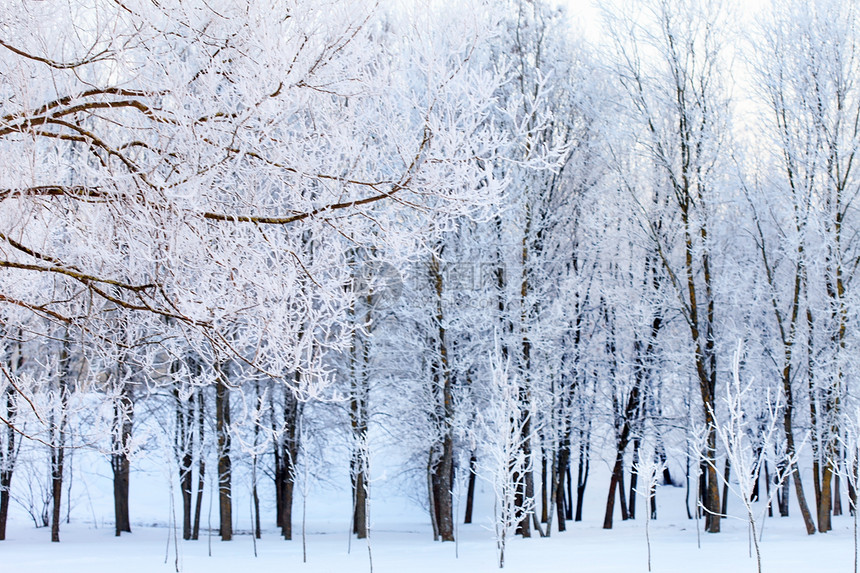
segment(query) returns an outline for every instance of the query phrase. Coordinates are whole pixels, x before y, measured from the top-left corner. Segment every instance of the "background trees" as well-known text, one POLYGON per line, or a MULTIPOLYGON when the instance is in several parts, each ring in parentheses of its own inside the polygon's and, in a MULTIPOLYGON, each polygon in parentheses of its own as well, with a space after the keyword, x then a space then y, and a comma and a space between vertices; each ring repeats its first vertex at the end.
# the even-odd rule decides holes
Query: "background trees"
POLYGON ((714 242, 716 209, 720 202, 720 168, 725 159, 724 147, 728 133, 728 101, 720 49, 724 44, 725 15, 720 7, 707 3, 660 1, 646 4, 640 12, 628 13, 613 26, 617 57, 617 76, 629 99, 630 120, 635 130, 632 138, 653 165, 651 174, 658 182, 649 192, 654 198, 650 201, 634 195, 634 201, 653 203, 655 207, 641 206, 643 230, 653 244, 653 253, 676 298, 675 305, 689 328, 689 345, 708 436, 704 458, 706 466, 706 496, 703 500, 709 532, 718 532, 720 528, 720 509, 716 459, 716 436, 713 423, 714 399, 718 376, 718 330, 717 287, 719 264, 714 242))

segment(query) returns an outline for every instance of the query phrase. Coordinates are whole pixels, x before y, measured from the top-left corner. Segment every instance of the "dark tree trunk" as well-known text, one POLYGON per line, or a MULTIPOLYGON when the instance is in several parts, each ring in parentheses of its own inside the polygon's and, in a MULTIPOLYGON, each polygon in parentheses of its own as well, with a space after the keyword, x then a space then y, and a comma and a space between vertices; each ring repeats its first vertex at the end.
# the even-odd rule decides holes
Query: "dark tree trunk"
MULTIPOLYGON (((750 497, 750 502, 755 502, 759 501, 760 493, 759 487, 759 483, 762 477, 762 472, 759 472, 759 474, 756 478, 753 484, 753 488, 750 497)), ((761 448, 758 448, 754 453, 755 459, 761 459, 761 448)))
POLYGON ((69 334, 66 330, 60 353, 59 366, 57 376, 59 395, 59 411, 54 407, 50 422, 51 438, 50 461, 52 510, 51 523, 51 542, 60 542, 59 535, 61 516, 61 507, 65 452, 65 445, 68 413, 70 393, 69 385, 70 371, 70 349, 69 334))
POLYGON ((767 460, 765 460, 764 465, 765 482, 766 494, 768 502, 768 517, 773 517, 773 505, 771 496, 770 492, 771 484, 771 480, 767 460))
POLYGON ((656 452, 659 460, 663 467, 662 473, 663 475, 663 485, 674 485, 668 463, 668 458, 663 441, 661 436, 658 436, 657 450, 656 452))
POLYGON ((294 476, 289 472, 282 483, 282 497, 281 534, 285 540, 292 540, 292 513, 293 497, 295 485, 294 476))
POLYGON ((724 470, 723 483, 723 488, 721 504, 721 513, 723 516, 727 515, 728 486, 730 475, 731 467, 728 457, 725 462, 724 470))
MULTIPOLYGON (((275 459, 276 463, 275 474, 276 503, 278 512, 277 521, 284 539, 292 540, 292 510, 299 450, 299 418, 301 414, 301 407, 295 394, 288 387, 284 392, 283 417, 284 425, 280 433, 282 437, 275 442, 275 459)), ((299 381, 297 373, 295 378, 299 381)))
POLYGON ((61 516, 61 505, 64 463, 64 456, 65 452, 64 447, 61 446, 52 448, 51 463, 51 480, 52 508, 51 531, 51 542, 60 542, 59 535, 61 516))
MULTIPOLYGON (((260 423, 260 419, 254 420, 254 437, 251 469, 252 489, 253 529, 253 534, 256 539, 261 539, 261 527, 260 504, 258 489, 258 462, 257 449, 259 445, 260 423)), ((262 409, 262 402, 260 392, 259 381, 255 381, 254 385, 255 393, 255 406, 260 412, 262 409)))
POLYGON ((367 494, 364 471, 360 470, 355 474, 353 484, 354 511, 353 514, 353 532, 359 540, 367 537, 367 494))
POLYGON ((431 363, 432 393, 435 399, 433 421, 441 438, 430 450, 430 482, 432 502, 429 506, 434 513, 433 520, 436 527, 436 533, 442 541, 454 541, 453 491, 454 487, 454 442, 453 435, 454 413, 454 380, 449 366, 448 345, 444 326, 443 303, 444 287, 440 261, 436 253, 441 255, 442 247, 437 245, 437 253, 433 252, 430 268, 435 294, 435 329, 432 345, 435 351, 431 363))
POLYGON ((129 497, 129 488, 130 466, 128 457, 126 453, 112 454, 112 464, 114 487, 115 532, 115 536, 120 536, 121 532, 130 532, 129 497))
POLYGON ((114 407, 113 450, 111 457, 111 463, 113 478, 115 525, 115 535, 119 537, 122 532, 130 532, 129 492, 130 472, 130 462, 128 456, 132 433, 133 423, 133 402, 129 385, 125 380, 119 380, 119 395, 114 407))
MULTIPOLYGON (((533 498, 533 483, 532 472, 528 471, 514 476, 514 481, 516 485, 515 504, 517 511, 521 516, 516 528, 516 534, 526 538, 531 538, 531 519, 529 514, 523 511, 527 500, 533 498), (529 491, 529 484, 531 484, 532 492, 529 491)), ((527 464, 531 457, 530 441, 526 439, 521 447, 527 464)), ((527 436, 530 432, 530 423, 528 419, 528 413, 525 413, 526 420, 522 425, 522 436, 527 436)), ((521 398, 521 403, 525 402, 521 398)))
MULTIPOLYGON (((5 469, 0 472, 0 541, 6 540, 6 530, 8 515, 10 496, 10 492, 11 480, 13 472, 11 469, 5 469)), ((8 449, 8 442, 6 446, 8 449)))
POLYGON ((192 493, 193 482, 192 469, 193 459, 191 442, 192 438, 194 421, 193 409, 193 403, 189 404, 181 399, 179 388, 174 387, 174 399, 176 411, 176 452, 179 465, 179 481, 182 499, 183 517, 183 540, 191 540, 192 532, 192 493))
POLYGON ((0 472, 0 541, 6 540, 6 530, 10 497, 10 490, 12 474, 13 474, 12 470, 4 470, 0 472))
MULTIPOLYGON (((356 324, 353 333, 351 352, 351 387, 349 413, 353 440, 350 470, 352 489, 352 529, 357 538, 364 539, 368 534, 367 524, 368 518, 368 491, 367 474, 369 462, 367 448, 369 385, 368 373, 370 358, 370 341, 367 336, 362 336, 355 308, 351 311, 356 324)), ((367 308, 363 323, 365 331, 369 332, 372 324, 371 307, 371 293, 366 296, 367 308)))
POLYGON ((252 491, 254 512, 254 535, 257 539, 261 539, 261 527, 260 504, 258 492, 258 486, 255 480, 252 491))
MULTIPOLYGON (((797 462, 792 465, 791 475, 786 477, 783 492, 783 498, 780 510, 781 515, 788 516, 789 497, 787 486, 789 482, 789 476, 793 479, 795 486, 795 492, 807 532, 810 535, 815 532, 815 526, 810 513, 806 500, 804 492, 799 468, 797 462)), ((786 429, 787 455, 794 456, 796 450, 794 445, 793 432, 790 427, 791 413, 784 413, 784 425, 786 429)), ((787 396, 784 411, 791 412, 791 398, 787 396)))
POLYGON ((610 479, 609 489, 606 506, 603 525, 603 529, 611 529, 613 525, 613 519, 616 493, 621 477, 621 473, 623 470, 623 454, 617 451, 616 459, 610 479))
POLYGON ((0 541, 5 540, 10 499, 11 483, 16 457, 16 435, 13 426, 17 413, 16 398, 11 384, 5 391, 5 419, 9 421, 5 428, 5 438, 2 451, 0 451, 0 541))
MULTIPOLYGON (((566 472, 566 496, 565 518, 568 520, 574 519, 574 515, 572 483, 572 475, 569 466, 566 472)), ((580 518, 574 521, 581 521, 581 515, 580 518)), ((579 502, 579 495, 577 495, 577 499, 579 502)), ((577 504, 577 511, 579 508, 579 504, 577 504)), ((578 468, 582 468, 581 464, 578 468)))
MULTIPOLYGON (((202 452, 202 448, 198 448, 199 452, 198 479, 196 493, 196 497, 193 526, 191 536, 191 540, 199 540, 199 535, 200 523, 202 508, 202 501, 205 482, 205 459, 202 452)), ((205 398, 203 389, 197 390, 197 412, 198 432, 197 434, 198 444, 203 444, 205 432, 205 398)))
POLYGON ((562 441, 562 444, 559 450, 557 458, 557 478, 558 482, 555 494, 556 494, 557 527, 559 532, 566 531, 566 520, 565 477, 569 476, 570 450, 570 443, 569 434, 566 434, 562 441))
POLYGON ((853 479, 846 480, 848 488, 849 508, 850 514, 853 516, 857 510, 857 491, 853 484, 857 483, 859 466, 858 468, 858 460, 855 460, 852 468, 845 468, 852 473, 853 479))
POLYGON ((689 450, 688 450, 685 457, 685 503, 687 515, 688 519, 693 519, 693 514, 690 509, 690 482, 691 474, 690 470, 691 468, 689 450))
POLYGON ((271 427, 272 435, 276 437, 272 441, 273 463, 273 478, 275 494, 275 509, 276 527, 281 528, 283 524, 282 520, 283 510, 283 485, 285 469, 284 452, 285 447, 283 437, 277 438, 282 435, 282 429, 278 425, 275 414, 275 404, 274 391, 270 395, 270 408, 272 413, 271 422, 271 427))
POLYGON ((625 492, 624 477, 623 468, 620 474, 618 488, 619 498, 619 502, 622 519, 622 521, 629 519, 629 514, 625 492))
POLYGON ((712 420, 708 420, 709 427, 708 434, 706 459, 708 460, 705 464, 703 475, 705 479, 705 497, 703 500, 703 505, 705 509, 705 527, 708 532, 713 533, 720 533, 721 510, 719 486, 717 474, 715 465, 716 461, 716 444, 715 427, 712 420))
POLYGON ((543 452, 541 459, 541 523, 547 523, 549 514, 547 474, 547 461, 546 452, 543 452))
POLYGON ((526 505, 533 506, 530 502, 534 499, 534 478, 532 468, 531 419, 530 405, 531 399, 531 373, 530 368, 531 346, 526 327, 530 311, 527 299, 530 286, 528 273, 531 226, 532 222, 531 205, 527 200, 525 206, 525 227, 522 239, 522 272, 520 293, 521 313, 520 317, 522 330, 521 346, 523 366, 518 395, 518 400, 521 413, 521 449, 526 469, 520 478, 522 482, 515 496, 515 502, 517 510, 522 516, 515 532, 525 538, 531 537, 531 515, 525 511, 526 505))
MULTIPOLYGON (((525 489, 526 499, 532 508, 525 516, 528 519, 532 520, 533 529, 536 530, 539 536, 543 537, 544 534, 540 525, 537 514, 534 509, 535 499, 535 494, 534 471, 526 471, 525 478, 525 489)), ((531 458, 534 455, 529 446, 529 454, 531 458)))
POLYGON ((818 447, 816 441, 817 439, 813 437, 812 450, 813 448, 813 466, 812 464, 814 498, 816 513, 821 505, 821 469, 817 451, 818 447))
MULTIPOLYGON (((182 398, 180 386, 183 382, 177 378, 174 386, 173 393, 176 415, 175 452, 179 467, 179 482, 182 499, 183 521, 183 540, 189 540, 193 538, 192 522, 193 518, 193 466, 195 415, 195 394, 193 393, 186 399, 182 398)), ((199 375, 199 365, 197 361, 189 357, 186 362, 192 372, 199 375)), ((171 366, 171 374, 178 375, 181 365, 179 361, 175 361, 171 366)))
POLYGON ((629 490, 628 491, 628 519, 635 519, 636 499, 636 490, 638 483, 638 473, 639 455, 640 441, 638 437, 633 439, 633 460, 631 466, 629 490))
POLYGON ((364 383, 354 379, 354 387, 351 402, 351 418, 354 441, 353 451, 350 464, 351 468, 353 511, 353 532, 360 539, 367 538, 367 492, 366 473, 367 467, 366 450, 367 430, 365 388, 364 383), (357 388, 360 384, 361 388, 357 388))
POLYGON ((818 507, 818 531, 824 533, 831 530, 832 490, 834 472, 830 460, 825 465, 822 477, 822 485, 820 503, 818 507))
MULTIPOLYGON (((54 438, 52 441, 50 456, 51 492, 52 506, 51 525, 51 542, 60 542, 59 535, 61 516, 61 507, 65 452, 65 448, 64 444, 65 438, 65 408, 66 400, 63 398, 63 411, 60 415, 64 420, 54 423, 60 425, 53 428, 54 438)), ((65 394, 65 390, 61 390, 65 394)))
POLYGON ((833 516, 841 516, 843 512, 842 507, 841 495, 840 486, 840 476, 837 472, 833 478, 833 516))
POLYGON ((432 489, 431 496, 431 509, 434 513, 433 520, 436 526, 438 538, 444 541, 454 541, 453 498, 452 492, 453 488, 453 440, 449 435, 442 444, 442 451, 439 459, 432 462, 430 484, 432 489))
MULTIPOLYGON (((188 540, 192 539, 192 496, 193 478, 190 465, 180 468, 180 485, 182 497, 183 515, 183 539, 188 540)), ((183 463, 187 461, 191 461, 183 459, 183 463)))
POLYGON ((791 473, 786 475, 787 467, 786 461, 781 461, 779 464, 777 469, 778 475, 785 476, 781 486, 777 493, 778 509, 781 517, 789 517, 789 512, 790 488, 790 483, 793 476, 791 473))
POLYGON ((472 523, 472 519, 474 503, 474 496, 476 481, 477 460, 475 452, 473 451, 470 458, 469 467, 469 473, 467 491, 465 516, 464 523, 468 524, 472 523))
POLYGON ((219 518, 219 531, 222 541, 231 541, 233 536, 232 523, 232 502, 231 495, 232 467, 230 453, 231 448, 230 427, 231 422, 229 397, 229 389, 221 365, 216 365, 217 372, 216 393, 216 426, 218 450, 219 518))
MULTIPOLYGON (((611 529, 613 525, 613 520, 616 490, 618 490, 622 520, 627 520, 629 517, 625 496, 623 474, 623 463, 624 451, 628 443, 628 438, 630 430, 629 420, 625 420, 616 443, 616 458, 610 480, 609 490, 605 512, 603 526, 604 529, 611 529)), ((638 392, 631 391, 631 396, 628 402, 628 409, 630 400, 636 399, 638 402, 638 392)))
MULTIPOLYGON (((590 465, 590 442, 582 442, 583 436, 580 436, 581 440, 580 445, 579 459, 577 475, 577 494, 576 507, 574 519, 577 522, 582 521, 582 516, 584 501, 584 496, 588 480, 590 465)), ((568 467, 567 475, 568 487, 568 496, 570 504, 572 504, 571 487, 571 475, 568 467)), ((570 515, 571 505, 568 505, 568 520, 570 515)))

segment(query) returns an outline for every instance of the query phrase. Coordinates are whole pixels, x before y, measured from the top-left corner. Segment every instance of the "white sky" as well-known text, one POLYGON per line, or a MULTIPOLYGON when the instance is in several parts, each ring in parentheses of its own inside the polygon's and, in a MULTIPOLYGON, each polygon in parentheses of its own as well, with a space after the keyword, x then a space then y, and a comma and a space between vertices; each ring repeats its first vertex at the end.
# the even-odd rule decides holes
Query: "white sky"
MULTIPOLYGON (((556 0, 557 4, 566 6, 571 21, 574 27, 582 31, 588 39, 594 40, 601 37, 602 19, 600 6, 612 3, 612 0, 606 0, 602 2, 595 0, 556 0)), ((714 1, 726 1, 732 4, 731 10, 736 13, 743 27, 751 25, 759 12, 768 4, 769 0, 710 0, 714 1)))

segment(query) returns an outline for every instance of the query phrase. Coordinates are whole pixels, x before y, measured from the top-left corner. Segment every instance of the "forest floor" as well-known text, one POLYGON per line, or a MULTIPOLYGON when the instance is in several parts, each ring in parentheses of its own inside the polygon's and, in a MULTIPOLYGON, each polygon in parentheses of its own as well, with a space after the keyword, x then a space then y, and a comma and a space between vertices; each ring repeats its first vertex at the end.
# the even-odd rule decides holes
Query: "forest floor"
MULTIPOLYGON (((256 543, 250 534, 251 510, 249 487, 238 473, 234 484, 234 540, 222 543, 217 534, 217 499, 210 498, 209 483, 203 499, 200 541, 183 541, 171 524, 181 519, 181 505, 172 506, 165 471, 152 461, 142 462, 132 474, 132 533, 114 537, 112 490, 107 461, 94 454, 78 458, 70 497, 64 495, 64 511, 71 500, 71 523, 62 522, 59 543, 50 543, 50 528, 36 527, 21 502, 13 504, 5 542, 0 542, 0 573, 261 573, 371 573, 386 573, 473 573, 498 571, 498 554, 492 525, 493 497, 489 483, 477 480, 474 524, 457 526, 457 543, 434 542, 424 500, 414 496, 420 487, 395 472, 380 461, 372 489, 370 546, 348 534, 350 492, 338 485, 349 480, 330 471, 328 480, 308 489, 306 539, 307 561, 303 564, 301 488, 297 488, 293 511, 293 541, 282 540, 272 522, 273 507, 262 502, 263 535, 256 543)), ((505 571, 520 573, 648 572, 643 499, 637 496, 637 520, 620 521, 617 503, 613 530, 601 529, 609 476, 608 465, 595 463, 589 480, 582 522, 567 521, 567 531, 559 533, 554 525, 551 538, 509 538, 505 556, 505 571)), ((656 496, 659 519, 650 521, 652 569, 655 573, 756 573, 745 519, 723 519, 721 534, 697 533, 697 521, 687 519, 685 487, 658 486, 656 496)), ((807 536, 793 496, 790 517, 763 518, 764 502, 758 504, 763 572, 802 573, 824 570, 840 573, 854 571, 853 518, 847 513, 833 519, 833 532, 807 536)), ((29 491, 38 491, 40 474, 21 471, 13 485, 22 500, 29 491)), ((454 508, 462 523, 465 483, 459 480, 454 508)), ((260 479, 261 499, 272 500, 271 479, 260 479)), ((744 509, 735 497, 728 498, 728 514, 741 516, 744 509)))
MULTIPOLYGON (((91 573, 98 572, 145 573, 179 571, 190 573, 292 572, 297 573, 346 572, 370 572, 381 573, 471 573, 498 570, 496 546, 488 523, 459 526, 459 543, 433 543, 427 523, 376 523, 371 533, 370 553, 366 542, 350 538, 339 522, 315 522, 307 527, 307 562, 303 564, 300 521, 294 541, 282 541, 275 530, 266 530, 256 544, 247 530, 239 532, 231 542, 221 542, 214 531, 211 538, 204 533, 199 541, 179 541, 177 554, 173 529, 162 525, 135 525, 133 533, 114 538, 112 528, 75 522, 64 526, 61 543, 52 545, 46 528, 13 527, 8 540, 0 544, 0 572, 5 573, 91 573)), ((569 523, 567 532, 553 532, 552 538, 511 539, 507 548, 505 570, 515 572, 631 572, 648 570, 644 519, 617 523, 612 531, 602 530, 598 522, 569 523)), ((701 573, 756 572, 755 558, 750 558, 746 523, 738 520, 726 520, 720 535, 702 534, 698 549, 695 521, 661 519, 650 523, 653 572, 701 573)), ((800 520, 795 517, 766 519, 761 549, 763 570, 784 573, 818 571, 851 572, 854 565, 853 524, 851 516, 835 517, 834 530, 826 535, 806 536, 800 520)))

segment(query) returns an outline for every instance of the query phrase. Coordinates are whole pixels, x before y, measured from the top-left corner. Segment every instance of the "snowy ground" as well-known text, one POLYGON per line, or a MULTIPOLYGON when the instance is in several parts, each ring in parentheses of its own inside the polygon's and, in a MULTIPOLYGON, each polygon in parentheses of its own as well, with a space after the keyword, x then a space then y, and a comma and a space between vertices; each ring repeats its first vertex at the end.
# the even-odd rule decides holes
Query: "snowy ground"
MULTIPOLYGON (((119 564, 123 573, 145 573, 177 570, 189 573, 233 573, 246 571, 357 572, 370 571, 367 543, 349 538, 345 519, 309 520, 307 528, 307 563, 302 563, 300 503, 295 524, 297 539, 289 542, 281 540, 274 529, 268 529, 255 546, 246 528, 231 542, 219 542, 217 535, 194 542, 180 542, 177 558, 173 530, 162 523, 135 523, 132 534, 116 538, 109 523, 75 522, 63 525, 61 544, 49 543, 49 531, 18 519, 10 523, 8 540, 0 544, 0 573, 88 573, 117 570, 119 564)), ((497 571, 497 553, 486 510, 490 507, 484 491, 481 523, 459 527, 459 544, 432 542, 429 526, 420 509, 404 497, 377 504, 371 539, 373 571, 377 573, 427 572, 442 573, 497 571)), ((569 523, 566 533, 553 532, 552 539, 512 539, 506 553, 506 570, 516 572, 612 572, 647 571, 644 519, 617 523, 611 532, 600 529, 600 505, 597 500, 606 485, 596 480, 590 512, 583 523, 569 523)), ((696 522, 685 519, 682 488, 662 487, 659 492, 661 519, 650 522, 653 572, 755 572, 755 558, 750 558, 746 522, 727 520, 720 535, 701 534, 701 549, 697 548, 696 522)), ((807 537, 798 516, 787 518, 772 518, 765 520, 762 548, 763 570, 783 573, 815 571, 825 566, 830 571, 853 571, 853 523, 850 516, 836 517, 833 533, 807 537)), ((313 499, 317 514, 340 503, 334 497, 322 492, 313 499)))
MULTIPOLYGON (((0 571, 7 573, 86 573, 115 570, 120 563, 123 573, 143 573, 177 570, 172 540, 165 565, 169 528, 136 526, 134 534, 114 538, 111 530, 72 524, 66 527, 62 544, 47 543, 45 530, 19 531, 0 546, 0 571)), ((235 573, 250 568, 254 571, 336 572, 369 570, 367 545, 354 539, 349 553, 347 533, 314 529, 307 537, 308 562, 303 565, 301 540, 285 542, 269 531, 258 541, 256 558, 251 535, 239 535, 230 543, 211 538, 211 558, 207 539, 179 544, 179 570, 189 573, 235 573)), ((570 571, 603 572, 647 571, 643 523, 622 523, 612 531, 604 531, 595 524, 576 524, 563 534, 553 533, 554 539, 513 540, 507 549, 506 571, 566 572, 570 571)), ((431 542, 425 525, 396 524, 396 528, 380 525, 371 535, 373 570, 378 573, 422 572, 447 573, 497 570, 495 548, 490 534, 479 525, 461 526, 459 546, 431 542)), ((732 572, 755 571, 755 560, 748 557, 746 528, 742 522, 730 523, 723 534, 703 536, 701 549, 697 548, 695 530, 688 524, 652 523, 652 569, 656 572, 732 572)), ((795 572, 817 571, 824 565, 831 571, 852 571, 854 557, 849 519, 836 519, 836 530, 825 536, 805 537, 796 519, 768 521, 762 549, 764 571, 795 572)))
MULTIPOLYGON (((70 524, 62 522, 60 544, 51 544, 49 528, 36 528, 20 502, 13 505, 6 541, 0 543, 0 573, 167 573, 179 569, 186 573, 263 573, 287 571, 294 573, 364 573, 370 570, 367 544, 348 535, 350 493, 341 486, 349 481, 334 465, 327 468, 325 480, 317 480, 307 493, 307 563, 302 563, 302 489, 297 488, 293 524, 295 540, 282 541, 273 525, 271 479, 260 480, 264 531, 255 548, 250 532, 251 509, 245 472, 239 467, 234 482, 234 517, 237 534, 232 542, 221 542, 217 536, 218 508, 209 513, 211 483, 207 481, 199 542, 182 541, 173 529, 167 476, 175 474, 169 460, 142 456, 132 474, 131 514, 133 534, 113 535, 111 484, 107 460, 95 453, 82 451, 75 455, 70 524), (211 522, 215 530, 210 538, 205 530, 211 522)), ((393 457, 378 457, 371 489, 371 550, 374 573, 470 573, 498 571, 498 556, 491 524, 493 497, 489 483, 477 480, 475 524, 458 526, 458 544, 433 542, 429 517, 416 496, 421 487, 395 471, 403 463, 393 457)), ((609 464, 594 462, 586 493, 583 522, 569 522, 566 533, 553 532, 551 539, 509 539, 505 571, 549 573, 648 572, 643 499, 637 498, 639 519, 621 522, 617 506, 614 530, 601 529, 609 476, 609 464)), ((738 519, 723 520, 723 532, 716 535, 701 533, 701 548, 697 547, 696 521, 686 519, 684 487, 660 486, 657 491, 658 520, 650 522, 653 572, 740 573, 756 571, 755 559, 750 557, 746 522, 738 519)), ((801 573, 826 569, 836 572, 854 571, 853 520, 847 515, 834 518, 834 530, 826 535, 807 536, 793 498, 790 518, 766 518, 763 523, 762 559, 764 572, 801 573)), ((25 473, 23 465, 12 483, 20 498, 43 477, 40 472, 25 473)), ((465 484, 460 480, 454 509, 462 522, 465 484)), ((743 508, 735 497, 728 498, 729 514, 740 515, 743 508)))

